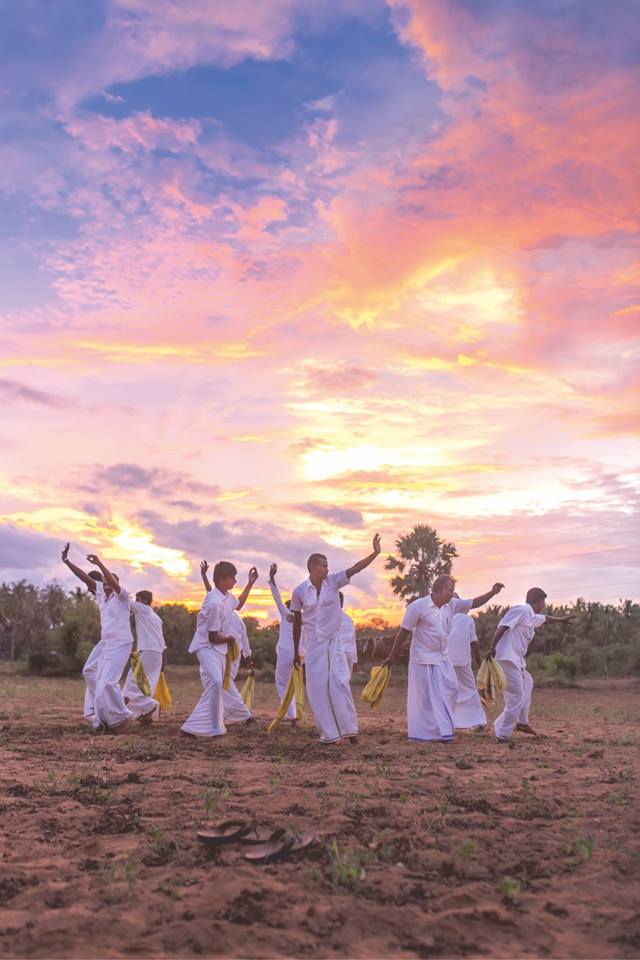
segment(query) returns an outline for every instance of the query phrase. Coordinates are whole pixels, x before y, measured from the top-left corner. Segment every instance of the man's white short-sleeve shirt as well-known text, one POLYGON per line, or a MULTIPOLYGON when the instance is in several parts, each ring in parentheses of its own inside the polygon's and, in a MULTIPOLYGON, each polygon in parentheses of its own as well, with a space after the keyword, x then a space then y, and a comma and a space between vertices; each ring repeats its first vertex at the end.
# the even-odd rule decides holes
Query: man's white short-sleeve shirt
POLYGON ((309 578, 294 589, 291 600, 291 612, 302 612, 305 628, 305 639, 307 644, 333 637, 339 632, 342 611, 339 596, 339 590, 350 582, 345 570, 334 574, 329 573, 321 585, 319 594, 309 578))
POLYGON ((111 591, 105 598, 100 607, 102 633, 102 639, 108 642, 133 642, 130 620, 130 596, 122 586, 119 592, 111 591))
POLYGON ((163 621, 153 608, 149 605, 136 600, 131 600, 131 606, 135 619, 138 651, 152 651, 162 653, 166 648, 163 633, 163 621))
POLYGON ((234 609, 231 614, 229 624, 229 632, 236 640, 239 646, 240 652, 243 657, 250 657, 252 652, 248 637, 246 626, 239 614, 234 609))
POLYGON ((453 616, 448 634, 447 642, 449 657, 454 666, 464 666, 471 664, 471 643, 477 640, 476 628, 474 619, 465 613, 458 613, 453 616))
POLYGON ((446 634, 449 635, 453 618, 458 614, 468 614, 472 608, 473 599, 464 599, 456 597, 452 597, 448 602, 440 607, 440 615, 443 628, 446 634))
POLYGON ((221 654, 226 656, 227 644, 209 644, 209 632, 217 632, 222 635, 231 635, 231 613, 237 606, 238 600, 230 593, 224 594, 216 586, 210 591, 205 597, 201 609, 198 614, 195 634, 188 649, 188 653, 195 653, 202 648, 211 648, 221 654))
POLYGON ((505 626, 509 628, 497 643, 495 659, 509 661, 522 668, 525 668, 525 656, 536 629, 544 624, 546 617, 542 614, 536 614, 529 603, 512 606, 498 623, 498 627, 505 626))
POLYGON ((442 663, 448 658, 447 649, 447 637, 440 614, 440 609, 433 602, 430 595, 413 601, 407 608, 401 626, 405 629, 412 632, 412 637, 410 649, 410 659, 415 663, 432 665, 442 663))

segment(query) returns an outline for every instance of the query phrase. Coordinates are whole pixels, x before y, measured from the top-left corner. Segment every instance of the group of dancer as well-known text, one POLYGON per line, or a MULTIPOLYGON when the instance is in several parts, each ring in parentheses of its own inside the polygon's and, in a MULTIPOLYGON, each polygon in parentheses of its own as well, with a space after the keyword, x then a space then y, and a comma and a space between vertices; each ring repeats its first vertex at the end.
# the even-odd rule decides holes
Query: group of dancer
MULTIPOLYGON (((351 675, 357 656, 354 623, 343 609, 343 589, 381 553, 380 535, 374 535, 370 554, 339 573, 330 573, 326 555, 314 553, 307 560, 308 578, 296 587, 285 604, 276 583, 277 564, 270 565, 269 586, 281 620, 276 653, 276 688, 282 701, 293 670, 304 662, 306 696, 323 744, 358 740, 358 723, 351 687, 351 675)), ((501 582, 472 600, 458 597, 453 576, 441 575, 435 579, 429 595, 410 602, 384 666, 396 664, 405 641, 410 640, 407 704, 408 739, 422 741, 452 741, 457 729, 483 729, 488 722, 477 689, 472 664, 480 666, 480 652, 470 611, 488 602, 505 587, 501 582)), ((102 635, 82 669, 86 684, 84 715, 94 726, 115 733, 124 732, 134 722, 149 724, 160 715, 158 702, 152 697, 162 670, 165 647, 161 619, 152 608, 152 593, 140 590, 133 601, 116 576, 94 553, 86 557, 97 569, 86 572, 69 560, 69 543, 62 551, 63 562, 86 585, 99 606, 102 635), (140 689, 131 669, 122 687, 119 683, 133 652, 131 614, 135 621, 138 654, 149 682, 150 695, 140 689)), ((250 569, 246 586, 237 598, 233 593, 238 569, 226 560, 214 565, 211 584, 206 560, 200 566, 205 592, 189 651, 198 658, 203 693, 181 729, 184 736, 212 738, 224 735, 228 724, 251 722, 252 716, 234 682, 242 661, 253 671, 252 653, 245 626, 239 614, 259 576, 255 566, 250 569)), ((526 668, 525 656, 536 629, 549 622, 567 623, 570 618, 543 615, 546 593, 536 586, 528 591, 525 603, 511 607, 498 623, 488 656, 496 659, 505 673, 504 709, 493 725, 497 740, 507 742, 515 730, 536 734, 529 721, 533 680, 526 668)), ((295 725, 298 708, 293 698, 285 716, 295 725)))

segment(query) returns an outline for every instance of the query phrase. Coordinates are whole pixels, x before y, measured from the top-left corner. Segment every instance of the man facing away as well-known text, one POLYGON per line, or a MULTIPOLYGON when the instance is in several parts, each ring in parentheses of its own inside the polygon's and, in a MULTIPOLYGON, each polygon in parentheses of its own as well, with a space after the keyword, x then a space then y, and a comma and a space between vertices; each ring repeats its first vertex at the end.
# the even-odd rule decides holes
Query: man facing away
MULTIPOLYGON (((277 564, 272 562, 269 573, 269 586, 280 617, 279 633, 276 648, 275 682, 278 695, 281 701, 283 700, 287 687, 293 666, 294 648, 293 639, 293 627, 294 617, 290 610, 290 600, 283 603, 279 589, 276 583, 277 564)), ((297 711, 295 697, 292 697, 285 717, 294 724, 296 723, 297 711)))
POLYGON ((62 551, 62 561, 85 585, 96 602, 99 611, 101 624, 101 633, 100 640, 94 646, 84 664, 82 672, 85 683, 85 690, 83 714, 85 719, 92 723, 95 715, 95 692, 100 662, 104 648, 104 640, 102 632, 102 608, 106 598, 102 574, 96 570, 85 572, 68 558, 70 543, 67 542, 62 551))
POLYGON ((358 725, 345 658, 340 646, 341 611, 339 590, 351 581, 352 577, 370 565, 381 552, 380 537, 377 533, 373 539, 373 552, 344 571, 330 574, 326 555, 314 553, 307 560, 308 579, 294 589, 291 600, 291 609, 294 615, 293 633, 294 647, 294 665, 300 665, 299 645, 303 618, 305 626, 305 660, 307 696, 320 734, 320 742, 327 744, 348 737, 353 743, 357 739, 358 725))
POLYGON ((408 734, 409 740, 434 741, 448 741, 453 739, 455 731, 454 714, 458 688, 456 673, 449 658, 447 644, 450 619, 458 612, 464 613, 485 603, 503 588, 503 584, 495 583, 491 590, 473 599, 462 599, 455 596, 455 581, 450 575, 439 575, 434 581, 430 595, 415 600, 409 604, 391 652, 383 665, 390 666, 396 663, 403 643, 411 636, 407 699, 408 734))
MULTIPOLYGON (((155 691, 163 667, 164 653, 166 649, 163 632, 163 621, 152 607, 153 595, 148 589, 137 592, 135 599, 130 604, 134 617, 136 629, 136 648, 142 662, 152 696, 155 691)), ((147 708, 147 698, 140 690, 131 669, 127 676, 123 690, 129 708, 136 717, 144 714, 147 708)))
POLYGON ((483 728, 486 724, 486 715, 479 696, 472 664, 478 670, 481 660, 474 619, 466 613, 458 613, 453 616, 448 636, 448 652, 457 677, 458 689, 454 715, 456 729, 474 729, 483 728))
POLYGON ((499 621, 488 657, 495 657, 505 673, 507 685, 504 695, 504 709, 494 723, 494 732, 499 742, 508 742, 515 729, 537 737, 537 731, 528 723, 532 696, 533 678, 526 668, 525 656, 536 629, 547 623, 568 623, 574 618, 570 616, 556 617, 543 615, 547 595, 541 588, 535 587, 528 590, 525 604, 512 606, 499 621))

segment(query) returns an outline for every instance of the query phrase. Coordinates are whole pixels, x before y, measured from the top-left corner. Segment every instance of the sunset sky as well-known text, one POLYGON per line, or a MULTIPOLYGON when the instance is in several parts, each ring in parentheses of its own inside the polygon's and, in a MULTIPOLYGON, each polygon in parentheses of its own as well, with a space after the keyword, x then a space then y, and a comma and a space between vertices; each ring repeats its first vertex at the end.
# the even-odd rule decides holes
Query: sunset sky
MULTIPOLYGON (((59 558, 62 542, 71 539, 73 560, 98 551, 130 589, 152 588, 157 600, 199 601, 199 558, 236 561, 241 583, 254 562, 262 575, 248 614, 273 616, 266 580, 270 560, 278 561, 285 595, 304 578, 308 552, 325 551, 334 571, 369 552, 372 533, 382 533, 384 554, 417 523, 427 523, 458 545, 459 594, 472 597, 503 579, 503 602, 520 602, 527 587, 540 584, 554 601, 638 597, 640 330, 640 17, 634 0, 87 0, 28 0, 8 6, 0 36, 1 143, 0 378, 2 465, 0 579, 73 584, 59 558)), ((381 559, 349 587, 348 606, 358 619, 400 612, 381 559)))

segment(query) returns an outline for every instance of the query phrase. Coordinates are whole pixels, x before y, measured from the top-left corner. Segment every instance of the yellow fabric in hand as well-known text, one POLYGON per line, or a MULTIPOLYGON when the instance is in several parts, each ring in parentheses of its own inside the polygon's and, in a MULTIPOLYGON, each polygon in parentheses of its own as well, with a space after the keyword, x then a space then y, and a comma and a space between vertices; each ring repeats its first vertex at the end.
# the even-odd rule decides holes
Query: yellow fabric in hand
POLYGON ((132 652, 130 659, 131 668, 133 677, 136 682, 139 689, 145 696, 150 696, 151 693, 150 686, 139 652, 132 652))
POLYGON ((369 704, 373 708, 378 707, 380 703, 382 696, 389 682, 391 673, 389 666, 374 666, 371 671, 370 678, 363 690, 361 696, 362 700, 369 704))
POLYGON ((172 706, 172 699, 168 685, 163 670, 160 674, 156 688, 153 695, 154 699, 156 699, 163 710, 170 709, 172 706))
POLYGON ((225 666, 225 670, 223 682, 223 688, 226 692, 229 688, 231 680, 231 670, 233 662, 237 659, 240 654, 240 650, 236 641, 234 638, 230 638, 227 645, 227 649, 225 666))
POLYGON ((249 710, 253 709, 255 685, 255 678, 253 675, 249 675, 246 679, 241 690, 241 696, 245 705, 249 710))
POLYGON ((305 703, 305 693, 303 671, 302 666, 294 666, 291 673, 284 696, 277 713, 268 728, 268 733, 273 732, 284 718, 286 714, 292 699, 295 695, 296 701, 296 708, 297 718, 305 722, 306 718, 305 703))
POLYGON ((484 706, 488 706, 495 703, 498 695, 506 689, 507 683, 505 674, 499 663, 493 657, 484 659, 477 673, 476 682, 481 701, 484 706))

